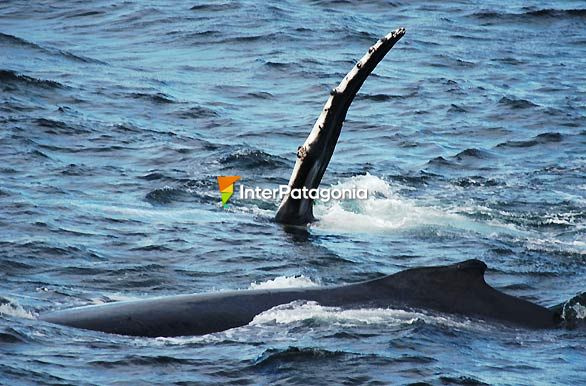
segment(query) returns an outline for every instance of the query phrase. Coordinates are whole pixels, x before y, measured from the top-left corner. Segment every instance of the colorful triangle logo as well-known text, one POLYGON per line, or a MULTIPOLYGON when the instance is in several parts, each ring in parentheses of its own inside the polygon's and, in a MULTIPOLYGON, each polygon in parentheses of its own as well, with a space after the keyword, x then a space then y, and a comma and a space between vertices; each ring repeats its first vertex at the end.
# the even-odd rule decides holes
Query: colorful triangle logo
POLYGON ((222 205, 227 208, 227 203, 233 194, 234 190, 234 183, 239 180, 240 180, 241 176, 219 176, 217 177, 219 189, 221 194, 222 205))

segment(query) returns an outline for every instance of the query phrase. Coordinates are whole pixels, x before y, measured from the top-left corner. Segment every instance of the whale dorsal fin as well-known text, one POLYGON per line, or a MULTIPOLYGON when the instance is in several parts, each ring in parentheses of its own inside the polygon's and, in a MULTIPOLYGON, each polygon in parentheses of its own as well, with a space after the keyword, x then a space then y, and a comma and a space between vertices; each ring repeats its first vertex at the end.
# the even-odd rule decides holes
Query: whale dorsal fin
POLYGON ((453 264, 441 266, 411 268, 380 279, 382 283, 387 283, 394 285, 399 282, 403 283, 403 287, 411 288, 415 291, 422 286, 418 285, 425 283, 428 289, 431 285, 440 287, 444 289, 453 288, 458 290, 461 288, 477 288, 483 286, 487 286, 484 277, 487 267, 485 263, 477 259, 471 259, 453 264))
POLYGON ((471 259, 444 267, 448 274, 455 275, 461 279, 467 282, 466 284, 474 284, 478 285, 482 284, 486 284, 484 277, 485 273, 487 269, 487 265, 483 262, 477 259, 471 259))
MULTIPOLYGON (((474 259, 444 266, 412 268, 374 281, 373 289, 378 293, 387 293, 395 302, 402 303, 415 307, 484 318, 506 321, 529 327, 540 328, 547 328, 555 326, 557 322, 554 312, 531 302, 505 294, 487 284, 484 277, 487 267, 485 263, 479 260, 474 259)), ((370 287, 367 282, 365 288, 370 287)))
MULTIPOLYGON (((378 40, 356 64, 332 92, 304 144, 298 148, 296 163, 289 182, 290 189, 304 188, 313 189, 318 187, 324 174, 335 148, 342 126, 351 103, 364 82, 377 65, 405 33, 405 28, 399 28, 378 40)), ((288 195, 282 200, 275 217, 276 221, 289 224, 300 225, 313 221, 312 199, 294 199, 288 195)))

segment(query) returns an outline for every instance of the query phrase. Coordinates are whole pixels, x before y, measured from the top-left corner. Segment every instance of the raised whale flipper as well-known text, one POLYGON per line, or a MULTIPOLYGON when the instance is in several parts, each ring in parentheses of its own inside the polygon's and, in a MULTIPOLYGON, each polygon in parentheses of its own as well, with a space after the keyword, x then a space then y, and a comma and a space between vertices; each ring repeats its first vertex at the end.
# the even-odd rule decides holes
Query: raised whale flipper
MULTIPOLYGON (((356 64, 336 88, 332 89, 331 94, 306 141, 298 150, 296 163, 289 182, 289 188, 294 189, 300 189, 304 187, 311 189, 318 188, 335 148, 344 121, 348 110, 354 98, 364 82, 377 65, 405 33, 405 28, 400 28, 379 39, 356 64)), ((314 221, 311 199, 295 199, 288 195, 283 198, 276 214, 275 220, 282 223, 297 225, 302 225, 314 221)))
POLYGON ((330 287, 317 287, 235 291, 203 294, 180 295, 75 308, 43 314, 40 319, 53 323, 79 328, 126 335, 155 337, 166 336, 199 335, 217 332, 245 325, 251 322, 255 316, 273 307, 298 300, 315 301, 324 306, 355 308, 360 307, 403 307, 430 310, 500 321, 527 328, 548 328, 556 326, 559 321, 553 311, 522 299, 507 295, 489 286, 484 280, 485 264, 478 260, 468 260, 460 263, 443 266, 413 268, 377 279, 359 283, 330 287))

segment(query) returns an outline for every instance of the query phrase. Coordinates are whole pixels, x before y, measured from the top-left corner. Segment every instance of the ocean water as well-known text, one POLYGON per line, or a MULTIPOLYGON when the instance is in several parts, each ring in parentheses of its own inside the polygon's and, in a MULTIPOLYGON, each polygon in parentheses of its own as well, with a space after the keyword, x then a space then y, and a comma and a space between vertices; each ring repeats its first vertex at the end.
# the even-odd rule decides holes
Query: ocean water
POLYGON ((7 1, 0 2, 0 384, 242 384, 511 384, 586 384, 586 333, 584 329, 533 331, 463 317, 398 309, 339 309, 299 301, 264 312, 247 326, 207 336, 157 339, 117 336, 50 325, 35 318, 41 312, 75 306, 162 295, 239 289, 342 284, 374 278, 411 267, 452 263, 475 257, 488 263, 487 282, 503 291, 551 307, 586 289, 586 7, 583 1, 353 1, 347 0, 219 1, 7 1), (233 199, 228 209, 222 209, 216 181, 217 175, 240 175, 247 186, 274 187, 289 180, 297 147, 303 143, 331 90, 377 38, 402 25, 408 32, 368 79, 353 104, 322 186, 360 186, 374 193, 365 201, 319 202, 314 208, 320 222, 293 231, 271 221, 278 202, 233 199))

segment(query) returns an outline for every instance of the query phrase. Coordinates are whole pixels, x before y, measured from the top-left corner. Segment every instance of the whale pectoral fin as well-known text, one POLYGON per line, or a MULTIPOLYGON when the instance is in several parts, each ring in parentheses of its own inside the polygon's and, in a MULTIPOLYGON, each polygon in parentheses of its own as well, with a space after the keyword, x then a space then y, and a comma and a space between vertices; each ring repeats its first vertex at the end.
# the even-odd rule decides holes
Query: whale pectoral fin
MULTIPOLYGON (((379 39, 356 64, 332 92, 304 144, 298 148, 296 163, 289 182, 289 188, 294 189, 306 188, 313 189, 318 188, 334 151, 344 121, 348 110, 354 98, 364 82, 377 65, 405 33, 405 28, 400 28, 379 39)), ((288 195, 282 200, 275 217, 276 221, 289 224, 300 225, 313 221, 312 199, 293 199, 288 195)))

